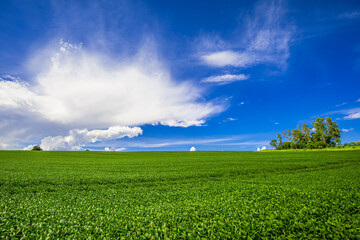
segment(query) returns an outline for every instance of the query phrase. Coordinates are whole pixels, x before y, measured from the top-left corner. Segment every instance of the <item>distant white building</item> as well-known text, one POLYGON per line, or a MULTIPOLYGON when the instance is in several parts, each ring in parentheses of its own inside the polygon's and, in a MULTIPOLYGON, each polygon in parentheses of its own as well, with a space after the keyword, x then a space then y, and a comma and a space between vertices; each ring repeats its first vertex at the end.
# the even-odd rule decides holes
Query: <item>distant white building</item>
POLYGON ((193 145, 190 149, 190 151, 196 151, 196 149, 193 145))

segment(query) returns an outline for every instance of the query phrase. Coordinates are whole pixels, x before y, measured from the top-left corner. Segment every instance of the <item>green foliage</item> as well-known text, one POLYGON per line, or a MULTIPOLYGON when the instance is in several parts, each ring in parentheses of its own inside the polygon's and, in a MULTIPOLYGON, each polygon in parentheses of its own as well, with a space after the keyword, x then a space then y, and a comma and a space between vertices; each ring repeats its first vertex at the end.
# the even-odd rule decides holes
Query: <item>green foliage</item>
POLYGON ((41 147, 37 145, 35 145, 34 147, 33 145, 32 151, 42 151, 41 147))
POLYGON ((296 129, 283 131, 283 134, 277 133, 278 140, 272 140, 269 145, 278 150, 295 149, 320 149, 330 147, 341 147, 341 139, 340 141, 341 132, 338 127, 338 124, 329 117, 325 117, 325 122, 323 118, 318 118, 312 122, 314 129, 311 133, 311 127, 305 124, 300 127, 299 124, 296 129), (287 139, 287 141, 283 143, 282 139, 287 139))
POLYGON ((324 152, 159 152, 134 153, 82 152, 62 152, 0 151, 0 239, 188 239, 360 239, 360 233, 360 163, 360 151, 324 152))
POLYGON ((356 141, 356 142, 345 143, 344 146, 345 147, 351 147, 360 146, 360 141, 356 141))
POLYGON ((275 140, 271 140, 270 145, 272 147, 277 148, 278 144, 277 145, 277 140, 273 139, 275 140))

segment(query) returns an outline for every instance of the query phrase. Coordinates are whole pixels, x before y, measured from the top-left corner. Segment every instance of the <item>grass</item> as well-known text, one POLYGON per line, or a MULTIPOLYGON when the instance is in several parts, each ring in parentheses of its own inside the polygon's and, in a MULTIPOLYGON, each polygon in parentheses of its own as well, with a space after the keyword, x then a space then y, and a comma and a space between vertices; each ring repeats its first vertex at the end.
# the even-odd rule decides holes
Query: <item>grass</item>
POLYGON ((283 238, 294 239, 305 238, 309 239, 322 238, 355 239, 360 237, 360 151, 322 152, 149 152, 127 153, 91 152, 56 152, 0 151, 0 238, 5 239, 17 238, 104 239, 149 239, 153 238, 188 239, 198 238, 215 239, 236 239, 283 238))
POLYGON ((261 150, 264 152, 271 152, 275 151, 288 152, 306 152, 323 151, 358 151, 360 150, 360 146, 347 146, 343 147, 334 147, 318 149, 293 149, 275 150, 276 149, 261 150))

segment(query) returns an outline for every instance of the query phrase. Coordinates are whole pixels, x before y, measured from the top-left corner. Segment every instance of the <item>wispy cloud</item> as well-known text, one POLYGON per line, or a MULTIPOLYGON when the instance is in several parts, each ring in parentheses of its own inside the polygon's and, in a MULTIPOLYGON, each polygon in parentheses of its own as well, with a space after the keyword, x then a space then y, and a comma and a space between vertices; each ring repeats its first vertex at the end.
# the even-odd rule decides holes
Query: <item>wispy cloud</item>
POLYGON ((246 21, 244 33, 240 39, 234 38, 231 43, 223 44, 225 48, 221 50, 209 51, 201 55, 200 58, 204 64, 214 67, 221 67, 230 66, 246 68, 252 67, 259 64, 269 64, 280 67, 282 69, 286 67, 286 61, 290 55, 289 46, 291 40, 294 33, 294 27, 286 16, 286 9, 282 1, 263 2, 260 2, 255 8, 253 15, 249 15, 246 21))
POLYGON ((257 141, 249 140, 239 141, 239 139, 244 137, 235 136, 231 137, 223 138, 199 139, 188 139, 176 140, 168 139, 163 141, 154 139, 149 143, 151 141, 137 142, 134 141, 130 142, 124 142, 123 145, 128 148, 161 148, 175 146, 197 146, 201 145, 206 146, 234 146, 261 146, 268 145, 268 141, 257 141))
POLYGON ((347 102, 345 102, 341 103, 334 106, 337 107, 343 106, 347 104, 347 102))
POLYGON ((352 128, 346 129, 344 128, 340 130, 343 132, 349 132, 354 130, 354 128, 352 128))
POLYGON ((221 122, 219 123, 224 123, 228 122, 237 121, 237 119, 235 118, 230 117, 225 119, 221 122))
POLYGON ((229 146, 251 146, 268 145, 269 143, 269 141, 246 141, 242 142, 238 142, 224 143, 218 145, 229 146))
POLYGON ((345 120, 349 120, 358 119, 360 118, 360 108, 353 108, 351 109, 347 109, 336 111, 329 112, 325 114, 323 114, 324 116, 327 115, 339 114, 346 115, 342 118, 345 120))
POLYGON ((216 83, 222 85, 228 84, 237 81, 241 81, 246 80, 250 77, 248 75, 242 74, 223 74, 225 75, 213 76, 209 77, 202 80, 202 82, 211 83, 216 83))
POLYGON ((343 118, 346 120, 359 119, 360 117, 360 110, 358 110, 354 112, 351 112, 346 116, 343 118))
POLYGON ((345 12, 339 15, 339 18, 342 19, 359 19, 360 17, 360 10, 355 10, 357 11, 345 12))
POLYGON ((135 142, 127 143, 126 146, 128 147, 132 147, 151 148, 157 148, 170 146, 185 145, 195 145, 208 144, 212 144, 216 143, 217 144, 222 142, 226 142, 234 140, 234 138, 229 137, 231 138, 223 138, 203 139, 181 140, 169 140, 162 142, 149 143, 147 142, 135 142))

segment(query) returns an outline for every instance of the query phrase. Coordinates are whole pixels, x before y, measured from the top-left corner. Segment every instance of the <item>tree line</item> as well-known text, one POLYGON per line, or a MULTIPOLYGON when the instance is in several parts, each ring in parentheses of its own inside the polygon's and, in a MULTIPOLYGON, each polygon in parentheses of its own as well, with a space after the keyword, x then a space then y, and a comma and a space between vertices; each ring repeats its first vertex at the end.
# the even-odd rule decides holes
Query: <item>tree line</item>
POLYGON ((338 124, 329 117, 325 117, 325 122, 323 118, 318 118, 314 121, 312 121, 312 125, 303 124, 302 126, 298 125, 296 129, 291 130, 287 130, 281 133, 277 133, 277 139, 271 140, 270 145, 271 146, 278 150, 289 149, 320 149, 330 147, 341 147, 341 139, 340 141, 341 132, 339 129, 338 124))

